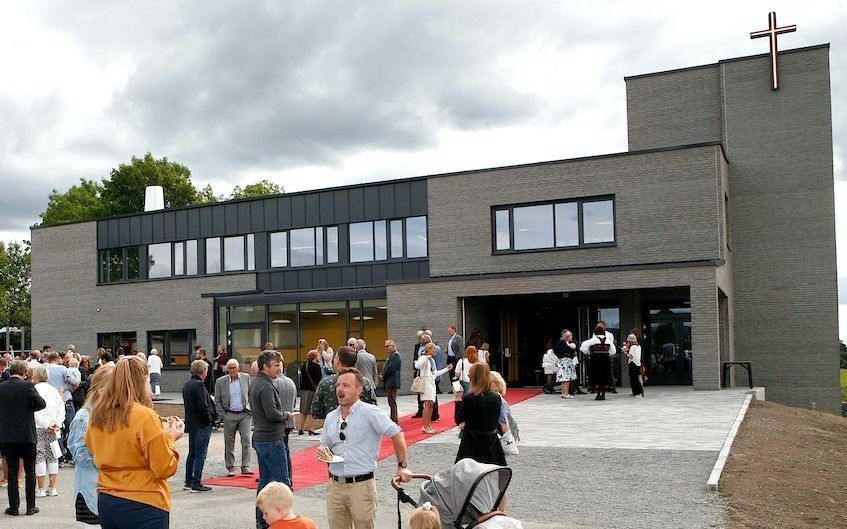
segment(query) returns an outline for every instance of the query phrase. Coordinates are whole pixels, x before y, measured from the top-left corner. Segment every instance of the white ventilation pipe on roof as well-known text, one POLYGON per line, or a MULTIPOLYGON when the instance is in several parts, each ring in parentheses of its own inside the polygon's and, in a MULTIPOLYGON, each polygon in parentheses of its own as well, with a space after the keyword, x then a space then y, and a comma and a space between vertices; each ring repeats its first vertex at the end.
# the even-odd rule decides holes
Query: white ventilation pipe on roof
POLYGON ((162 186, 147 186, 145 189, 145 196, 144 211, 146 212, 164 209, 164 192, 162 186))

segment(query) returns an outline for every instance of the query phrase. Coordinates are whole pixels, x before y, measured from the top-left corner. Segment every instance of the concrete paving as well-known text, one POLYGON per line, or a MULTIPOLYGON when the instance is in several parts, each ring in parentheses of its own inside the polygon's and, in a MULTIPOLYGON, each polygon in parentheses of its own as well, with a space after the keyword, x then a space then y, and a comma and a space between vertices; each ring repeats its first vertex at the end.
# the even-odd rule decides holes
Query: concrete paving
MULTIPOLYGON (((695 391, 690 388, 648 388, 647 399, 634 398, 625 393, 608 396, 605 402, 596 402, 588 395, 571 400, 542 394, 512 407, 521 429, 520 454, 509 459, 514 475, 508 494, 508 513, 521 520, 525 528, 648 528, 659 527, 692 528, 722 527, 725 508, 722 498, 706 491, 706 482, 723 441, 744 399, 745 390, 695 391)), ((181 489, 184 472, 183 466, 170 481, 172 488, 171 527, 175 529, 252 527, 255 491, 217 486, 211 493, 193 494, 181 489)), ((73 469, 60 469, 58 498, 38 498, 39 514, 31 517, 0 517, 0 527, 60 529, 78 527, 73 510, 73 469)), ((455 428, 410 447, 411 470, 430 474, 450 466, 454 461, 458 440, 455 428)), ((376 526, 381 529, 397 528, 395 496, 389 482, 395 468, 392 457, 380 464, 376 477, 381 505, 376 526)), ((312 517, 320 528, 328 527, 324 502, 325 485, 299 491, 295 495, 295 511, 312 517)), ((213 432, 204 477, 223 475, 223 434, 213 432)), ((292 451, 298 451, 318 443, 318 436, 292 436, 292 451)), ((414 413, 416 404, 414 397, 400 397, 400 413, 414 413)), ((401 508, 404 528, 411 508, 404 504, 401 508)), ((177 445, 183 455, 188 454, 185 437, 177 445)), ((381 407, 388 409, 384 398, 380 398, 381 407)), ((420 481, 406 490, 416 491, 420 481)))

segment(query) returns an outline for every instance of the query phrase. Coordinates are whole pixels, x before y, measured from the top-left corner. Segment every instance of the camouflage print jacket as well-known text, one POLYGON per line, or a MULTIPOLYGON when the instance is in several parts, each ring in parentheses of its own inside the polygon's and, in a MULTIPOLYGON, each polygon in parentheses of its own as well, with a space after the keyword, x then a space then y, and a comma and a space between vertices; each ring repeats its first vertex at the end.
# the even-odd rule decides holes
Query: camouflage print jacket
MULTIPOLYGON (((311 408, 311 414, 317 419, 324 420, 328 413, 338 407, 338 403, 336 389, 337 374, 333 374, 322 379, 317 386, 311 408)), ((360 400, 370 404, 377 405, 375 392, 370 380, 364 377, 364 385, 360 400)))

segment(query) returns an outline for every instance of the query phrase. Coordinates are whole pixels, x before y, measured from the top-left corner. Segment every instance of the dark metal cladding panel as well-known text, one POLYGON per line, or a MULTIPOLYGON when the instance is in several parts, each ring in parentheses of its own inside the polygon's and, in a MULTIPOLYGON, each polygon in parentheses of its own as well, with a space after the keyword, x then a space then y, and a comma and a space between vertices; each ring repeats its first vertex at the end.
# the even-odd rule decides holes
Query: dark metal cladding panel
POLYGON ((387 264, 376 264, 371 266, 371 285, 384 285, 386 281, 387 273, 387 264))
POLYGON ((226 206, 223 205, 211 206, 212 216, 212 236, 223 236, 226 232, 226 206))
POLYGON ((130 233, 130 217, 124 217, 119 219, 118 218, 119 232, 119 245, 123 247, 129 245, 130 233))
POLYGON ((356 268, 356 278, 357 282, 356 286, 368 286, 372 284, 372 276, 371 271, 372 265, 358 265, 356 268))
POLYGON ((278 199, 275 198, 271 199, 267 199, 263 200, 264 218, 264 230, 269 231, 276 231, 278 226, 277 209, 278 199))
POLYGON ((171 212, 165 212, 163 216, 164 224, 164 240, 168 241, 172 241, 176 239, 176 217, 175 212, 169 211, 171 212))
POLYGON ((429 278, 429 261, 427 260, 425 261, 421 261, 418 263, 419 269, 419 275, 418 279, 425 279, 429 278))
MULTIPOLYGON (((250 203, 248 202, 237 203, 237 233, 242 234, 251 233, 251 220, 250 203)), ((232 232, 228 232, 229 236, 233 234, 232 232)))
POLYGON ((252 201, 250 204, 251 226, 249 231, 254 232, 258 232, 265 231, 264 222, 264 201, 252 201))
POLYGON ((364 199, 364 210, 365 220, 375 220, 380 219, 379 188, 375 186, 371 186, 363 189, 364 199))
POLYGON ((342 224, 338 226, 338 250, 339 264, 349 263, 349 226, 346 224, 342 224))
MULTIPOLYGON (((201 208, 187 210, 188 224, 188 232, 187 237, 190 239, 197 239, 201 237, 201 208)), ((204 210, 209 208, 202 208, 204 210)))
POLYGON ((225 227, 223 235, 229 236, 237 234, 239 231, 239 225, 238 204, 227 204, 224 206, 225 210, 225 227))
POLYGON ((298 290, 298 271, 287 270, 283 272, 284 276, 284 290, 298 290))
POLYGON ((326 269, 326 288, 337 288, 341 287, 342 281, 342 269, 339 267, 335 267, 326 269))
POLYGON ((307 290, 313 288, 312 283, 312 270, 299 270, 297 276, 297 282, 299 290, 307 290))
POLYGON ((306 224, 306 203, 305 196, 301 195, 296 195, 291 197, 291 228, 297 228, 304 227, 306 224))
POLYGON ((306 215, 305 222, 307 226, 317 226, 321 224, 320 215, 320 199, 319 194, 310 194, 305 196, 305 213, 306 215))
POLYGON ((119 219, 109 219, 108 222, 108 247, 120 247, 119 219))
POLYGON ((281 230, 288 229, 292 226, 291 203, 291 197, 284 196, 277 199, 278 219, 278 229, 281 230))
POLYGON ((133 246, 139 245, 141 242, 141 216, 134 216, 130 218, 130 229, 129 244, 133 246))
POLYGON ((271 290, 271 273, 264 272, 266 273, 257 273, 257 290, 262 291, 262 292, 271 290))
POLYGON ((204 207, 203 208, 199 208, 200 212, 200 238, 206 238, 213 236, 213 207, 204 207))
POLYGON ((188 233, 188 210, 184 210, 175 212, 176 232, 176 240, 185 240, 189 238, 188 233))
POLYGON ((387 265, 387 280, 399 280, 403 279, 403 267, 402 263, 391 263, 387 265))
POLYGON ((152 216, 148 215, 142 215, 141 218, 141 244, 148 244, 153 242, 153 225, 152 216))
POLYGON ((197 248, 198 252, 197 260, 198 270, 198 274, 202 275, 206 273, 206 245, 202 240, 198 242, 197 248))
POLYGON ((312 288, 316 289, 320 289, 327 288, 327 270, 324 268, 317 268, 313 270, 312 279, 312 288))
POLYGON ((97 224, 98 249, 103 249, 108 247, 108 221, 98 221, 97 224))
POLYGON ((333 191, 333 198, 334 202, 333 206, 334 218, 333 223, 338 224, 348 222, 350 213, 349 210, 350 199, 348 190, 344 189, 345 190, 339 190, 333 191))
POLYGON ((418 279, 419 273, 418 262, 404 262, 403 265, 403 279, 418 279))
POLYGON ((269 274, 270 276, 270 291, 285 291, 285 278, 283 272, 274 272, 269 274))
POLYGON ((254 235, 255 259, 255 266, 257 271, 262 270, 267 270, 269 267, 269 238, 267 232, 261 232, 254 235))
POLYGON ((389 219, 395 217, 394 192, 394 184, 387 184, 379 186, 379 200, 380 218, 385 219, 389 219))
POLYGON ((360 222, 364 220, 364 193, 362 188, 351 188, 348 193, 349 197, 348 207, 350 214, 349 222, 360 222))
POLYGON ((419 216, 427 214, 428 210, 427 184, 426 180, 417 180, 409 183, 411 184, 411 207, 410 216, 419 216))
POLYGON ((356 266, 346 266, 341 269, 342 275, 342 282, 341 286, 347 288, 357 287, 357 281, 356 266))
POLYGON ((408 217, 411 213, 411 187, 409 182, 399 182, 394 185, 394 197, 395 217, 408 217))
POLYGON ((165 241, 165 232, 164 213, 155 213, 151 215, 153 224, 153 243, 159 243, 165 241))
POLYGON ((319 196, 319 204, 320 216, 319 223, 322 225, 331 225, 337 223, 334 217, 333 192, 321 192, 319 196))

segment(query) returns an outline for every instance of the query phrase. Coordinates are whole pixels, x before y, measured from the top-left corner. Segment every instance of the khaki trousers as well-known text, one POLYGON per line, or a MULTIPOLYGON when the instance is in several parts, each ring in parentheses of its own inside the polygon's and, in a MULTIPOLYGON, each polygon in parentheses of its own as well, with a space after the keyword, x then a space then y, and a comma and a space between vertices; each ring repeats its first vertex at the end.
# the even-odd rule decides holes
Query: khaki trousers
POLYGON ((374 529, 378 502, 375 480, 373 479, 358 483, 344 484, 331 479, 329 483, 327 495, 327 512, 330 529, 352 529, 355 525, 356 529, 374 529))

